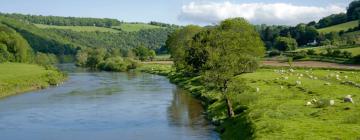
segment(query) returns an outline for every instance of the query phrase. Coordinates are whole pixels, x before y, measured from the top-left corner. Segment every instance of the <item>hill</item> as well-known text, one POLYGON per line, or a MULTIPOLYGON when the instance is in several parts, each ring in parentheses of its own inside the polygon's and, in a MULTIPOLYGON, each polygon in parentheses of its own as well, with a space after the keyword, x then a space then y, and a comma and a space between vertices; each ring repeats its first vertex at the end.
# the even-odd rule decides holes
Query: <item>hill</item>
POLYGON ((357 20, 353 21, 352 21, 336 25, 331 26, 329 27, 318 29, 318 32, 323 33, 338 32, 342 31, 346 31, 353 28, 358 27, 359 23, 359 21, 357 20))

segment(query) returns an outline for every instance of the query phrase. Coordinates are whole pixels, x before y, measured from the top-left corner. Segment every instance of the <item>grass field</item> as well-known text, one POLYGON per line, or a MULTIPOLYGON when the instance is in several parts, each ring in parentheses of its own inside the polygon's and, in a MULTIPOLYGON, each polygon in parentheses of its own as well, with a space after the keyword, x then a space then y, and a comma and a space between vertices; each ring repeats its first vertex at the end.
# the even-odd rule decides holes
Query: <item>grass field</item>
POLYGON ((161 28, 163 27, 151 25, 143 23, 135 23, 137 24, 129 23, 124 23, 119 26, 113 26, 112 28, 118 29, 122 29, 121 30, 130 32, 137 31, 144 29, 150 29, 161 28))
POLYGON ((41 28, 45 28, 62 29, 66 29, 75 31, 80 32, 93 32, 97 31, 102 32, 110 32, 114 33, 119 32, 119 30, 108 28, 103 27, 87 26, 60 26, 50 25, 36 24, 37 27, 41 28))
POLYGON ((222 122, 218 128, 222 138, 227 139, 305 139, 309 140, 328 139, 360 139, 360 71, 351 71, 312 69, 295 69, 294 71, 289 69, 269 69, 263 68, 254 73, 245 74, 234 78, 233 83, 234 87, 244 81, 250 87, 244 93, 238 94, 231 94, 231 99, 237 114, 235 118, 229 119, 225 119, 226 110, 224 104, 221 94, 215 91, 208 91, 200 81, 201 77, 185 77, 172 71, 171 65, 157 65, 154 64, 142 66, 142 70, 157 74, 166 75, 174 82, 198 95, 199 98, 208 104, 207 111, 208 117, 215 122, 222 122), (355 103, 344 103, 343 98, 347 95, 352 95, 355 103), (309 105, 305 105, 309 102, 314 99, 318 101, 309 105), (334 105, 330 105, 330 100, 334 100, 334 105))
POLYGON ((64 80, 64 76, 62 73, 52 70, 46 70, 42 67, 35 65, 30 64, 10 63, 1 63, 0 66, 0 98, 8 96, 27 91, 32 90, 44 88, 50 85, 55 85, 61 81, 64 80))
MULTIPOLYGON (((343 47, 339 48, 339 50, 344 51, 346 50, 347 51, 351 52, 353 56, 360 55, 360 46, 349 46, 347 47, 343 47)), ((295 51, 300 51, 304 50, 307 51, 308 49, 312 49, 316 51, 317 54, 321 53, 325 53, 326 52, 326 48, 328 48, 324 46, 322 47, 314 47, 308 48, 298 49, 295 51)), ((336 47, 333 49, 337 49, 336 47)))
POLYGON ((351 28, 357 27, 359 22, 356 20, 357 21, 352 21, 341 24, 336 25, 320 29, 318 29, 318 32, 323 33, 338 32, 342 30, 346 31, 347 30, 351 28))

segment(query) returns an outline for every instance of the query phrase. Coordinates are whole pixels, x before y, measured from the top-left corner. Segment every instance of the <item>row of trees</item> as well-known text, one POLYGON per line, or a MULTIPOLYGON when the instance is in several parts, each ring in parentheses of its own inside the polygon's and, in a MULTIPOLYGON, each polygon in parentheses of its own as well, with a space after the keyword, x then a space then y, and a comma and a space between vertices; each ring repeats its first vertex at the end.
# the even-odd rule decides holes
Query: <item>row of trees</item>
POLYGON ((221 91, 222 94, 227 107, 227 113, 229 117, 233 117, 234 113, 231 101, 229 98, 228 93, 240 92, 243 90, 229 90, 229 86, 233 77, 245 73, 254 71, 257 67, 257 62, 258 58, 263 56, 265 51, 264 45, 258 33, 252 25, 251 25, 245 20, 241 18, 235 18, 233 19, 228 19, 220 23, 220 25, 202 28, 197 26, 188 26, 173 33, 166 42, 170 50, 177 71, 187 74, 203 75, 205 82, 209 88, 221 91))
POLYGON ((64 26, 90 26, 105 27, 120 26, 122 22, 119 21, 115 19, 103 18, 88 18, 70 17, 50 16, 33 15, 13 14, 0 13, 0 15, 7 17, 13 18, 32 23, 39 24, 53 25, 64 26))
POLYGON ((79 50, 79 51, 76 56, 77 63, 75 63, 79 66, 84 67, 88 67, 94 69, 98 69, 108 71, 127 71, 127 70, 136 68, 137 64, 137 62, 132 59, 133 58, 127 57, 125 58, 121 57, 121 53, 120 49, 110 49, 108 50, 104 48, 87 48, 85 49, 79 50))

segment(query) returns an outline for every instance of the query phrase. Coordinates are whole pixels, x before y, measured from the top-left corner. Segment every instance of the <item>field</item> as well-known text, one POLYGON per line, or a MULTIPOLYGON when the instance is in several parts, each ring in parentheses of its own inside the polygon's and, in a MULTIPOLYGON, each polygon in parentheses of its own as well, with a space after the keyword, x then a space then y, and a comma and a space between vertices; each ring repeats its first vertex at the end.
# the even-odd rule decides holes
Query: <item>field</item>
POLYGON ((103 32, 110 32, 114 33, 119 32, 119 30, 108 28, 102 27, 86 26, 63 26, 47 25, 39 24, 35 24, 37 27, 45 29, 44 28, 62 29, 66 29, 75 31, 80 32, 96 32, 94 31, 103 32))
POLYGON ((44 88, 50 85, 55 85, 64 79, 64 75, 59 72, 52 70, 46 70, 42 67, 35 65, 28 64, 12 63, 4 63, 0 64, 0 98, 8 96, 27 91, 32 90, 44 88))
POLYGON ((121 24, 120 26, 113 26, 112 28, 118 29, 122 29, 121 30, 130 32, 137 31, 144 29, 152 29, 161 28, 160 26, 156 26, 143 23, 135 23, 137 24, 129 23, 123 23, 125 24, 121 24))
POLYGON ((149 64, 142 67, 142 70, 156 74, 167 75, 171 80, 184 88, 189 90, 206 103, 208 104, 207 109, 208 117, 215 122, 222 122, 218 129, 224 139, 247 139, 251 138, 258 139, 307 139, 311 140, 322 139, 356 139, 360 138, 360 106, 358 105, 360 101, 360 71, 338 70, 310 69, 269 68, 263 68, 253 73, 250 73, 235 77, 233 81, 233 85, 241 85, 242 81, 249 87, 246 91, 240 94, 231 94, 230 97, 235 108, 236 117, 232 119, 225 119, 226 112, 223 100, 221 94, 215 91, 207 91, 201 81, 201 77, 185 77, 172 71, 170 65, 149 64), (344 103, 343 98, 348 95, 352 95, 354 103, 344 103), (332 99, 334 104, 329 104, 332 99), (315 99, 317 102, 310 102, 315 99))
MULTIPOLYGON (((346 51, 344 50, 351 52, 353 56, 360 55, 360 46, 348 46, 350 47, 346 47, 336 48, 336 47, 333 49, 338 49, 342 51, 346 51)), ((323 46, 321 47, 314 47, 308 48, 298 49, 295 51, 300 51, 305 50, 305 51, 309 49, 314 49, 318 54, 322 52, 324 53, 326 52, 326 48, 328 47, 323 46)))
POLYGON ((351 28, 357 27, 358 25, 358 21, 349 21, 351 22, 347 22, 345 23, 332 26, 320 29, 317 30, 321 33, 323 33, 338 32, 343 30, 345 31, 351 28))

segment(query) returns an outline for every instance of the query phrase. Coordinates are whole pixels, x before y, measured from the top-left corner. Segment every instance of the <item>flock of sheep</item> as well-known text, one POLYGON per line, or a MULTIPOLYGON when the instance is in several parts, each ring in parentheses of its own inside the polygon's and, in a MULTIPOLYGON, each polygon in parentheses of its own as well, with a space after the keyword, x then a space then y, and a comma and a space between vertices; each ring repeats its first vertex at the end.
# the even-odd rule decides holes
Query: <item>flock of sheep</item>
MULTIPOLYGON (((275 73, 282 75, 282 77, 280 78, 276 78, 276 80, 281 80, 279 79, 287 80, 290 78, 286 75, 295 75, 297 78, 296 82, 294 83, 299 86, 303 83, 299 80, 303 78, 304 78, 304 74, 300 73, 295 73, 295 70, 293 69, 285 70, 281 69, 283 70, 274 70, 275 73)), ((334 78, 344 84, 349 83, 357 87, 360 87, 360 85, 358 85, 354 82, 344 81, 341 80, 350 78, 346 75, 344 76, 340 76, 340 72, 336 72, 336 74, 332 73, 326 76, 327 79, 329 79, 336 77, 334 78)), ((306 73, 305 76, 310 79, 317 80, 318 80, 318 77, 314 76, 312 70, 312 69, 309 70, 304 72, 306 73)), ((311 101, 306 102, 305 106, 306 105, 309 106, 319 104, 325 101, 322 100, 322 101, 316 99, 312 99, 311 101)), ((343 99, 344 102, 347 103, 354 103, 353 99, 351 95, 346 95, 343 99)), ((336 104, 334 100, 328 100, 325 102, 329 102, 326 104, 332 105, 336 104)), ((327 82, 323 84, 326 85, 330 86, 332 84, 329 82, 327 82)), ((256 91, 259 92, 260 88, 256 88, 256 91)), ((281 86, 279 87, 282 89, 285 87, 281 86)), ((352 73, 354 73, 353 71, 352 73)))

